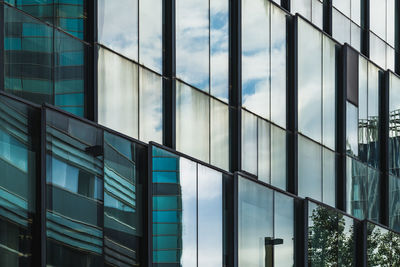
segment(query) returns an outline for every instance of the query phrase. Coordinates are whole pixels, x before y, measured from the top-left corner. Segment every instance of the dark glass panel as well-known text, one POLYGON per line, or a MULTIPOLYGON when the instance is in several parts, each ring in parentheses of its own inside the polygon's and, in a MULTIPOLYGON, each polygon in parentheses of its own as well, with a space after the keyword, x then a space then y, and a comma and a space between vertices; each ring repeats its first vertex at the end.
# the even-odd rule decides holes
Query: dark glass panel
POLYGON ((368 173, 367 166, 363 164, 357 160, 347 157, 347 161, 346 164, 347 168, 346 175, 346 208, 347 208, 346 212, 360 219, 364 219, 367 215, 368 195, 368 173))

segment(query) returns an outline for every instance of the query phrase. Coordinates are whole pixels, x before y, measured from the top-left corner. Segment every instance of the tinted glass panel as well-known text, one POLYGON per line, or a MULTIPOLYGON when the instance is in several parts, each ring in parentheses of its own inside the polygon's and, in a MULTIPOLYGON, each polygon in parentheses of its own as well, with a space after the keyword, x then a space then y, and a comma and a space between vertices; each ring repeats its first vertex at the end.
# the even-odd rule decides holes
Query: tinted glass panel
MULTIPOLYGON (((138 0, 98 0, 98 36, 99 42, 124 55, 134 60, 138 60, 138 0)), ((146 34, 151 34, 155 32, 149 30, 146 34)))
POLYGON ((223 103, 211 98, 210 101, 210 137, 211 157, 210 161, 212 165, 214 165, 226 170, 229 169, 229 131, 228 133, 229 125, 229 113, 228 106, 223 103))
POLYGON ((288 134, 283 130, 275 126, 271 125, 271 184, 286 191, 287 173, 287 153, 286 155, 287 143, 286 139, 288 134))
MULTIPOLYGON (((242 110, 242 168, 246 171, 255 175, 257 175, 257 158, 258 160, 257 151, 258 147, 257 132, 257 117, 248 112, 242 110)), ((260 153, 265 153, 264 151, 260 153)))
POLYGON ((98 73, 98 119, 99 123, 130 136, 138 139, 138 66, 130 61, 104 48, 100 48, 99 52, 98 73))

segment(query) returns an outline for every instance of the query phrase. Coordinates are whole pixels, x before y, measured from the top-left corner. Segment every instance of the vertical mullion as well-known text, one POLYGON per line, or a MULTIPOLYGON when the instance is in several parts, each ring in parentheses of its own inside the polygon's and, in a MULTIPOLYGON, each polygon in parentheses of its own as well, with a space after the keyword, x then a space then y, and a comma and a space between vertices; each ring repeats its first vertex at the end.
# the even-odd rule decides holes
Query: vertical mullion
POLYGON ((333 8, 332 4, 332 0, 323 0, 323 28, 324 32, 325 32, 331 36, 332 36, 332 8, 333 8))
POLYGON ((36 189, 37 197, 37 203, 38 219, 37 223, 39 224, 40 240, 39 248, 40 250, 40 255, 38 258, 38 262, 40 267, 46 267, 46 179, 47 175, 46 160, 46 108, 42 106, 41 110, 40 145, 40 176, 37 182, 38 188, 36 189))
POLYGON ((380 91, 379 97, 380 101, 379 106, 379 115, 380 119, 379 128, 379 141, 380 169, 381 173, 380 178, 380 191, 381 195, 380 200, 381 200, 380 207, 380 219, 382 224, 389 226, 389 194, 390 190, 389 185, 389 101, 390 79, 390 72, 386 71, 384 74, 380 73, 380 91))
POLYGON ((98 80, 97 82, 98 74, 98 49, 97 45, 98 37, 98 1, 88 1, 86 4, 86 8, 88 12, 88 22, 85 27, 86 29, 86 40, 90 43, 90 47, 85 45, 85 58, 86 66, 84 71, 88 72, 84 82, 85 84, 84 95, 85 93, 84 108, 84 113, 86 118, 95 122, 98 122, 98 80))
POLYGON ((174 149, 176 148, 176 85, 175 80, 176 64, 175 57, 176 53, 175 36, 175 30, 176 0, 163 0, 163 73, 165 79, 163 79, 163 144, 168 147, 174 149))
POLYGON ((137 101, 137 119, 138 123, 137 127, 138 131, 138 139, 141 140, 140 131, 140 125, 141 127, 140 118, 140 91, 141 93, 140 87, 141 83, 140 78, 140 67, 141 69, 140 61, 141 63, 140 56, 140 1, 142 0, 138 0, 137 3, 137 27, 138 39, 137 44, 138 50, 137 59, 138 57, 137 71, 136 75, 137 75, 137 101))
MULTIPOLYGON (((0 28, 2 31, 0 35, 0 51, 3 51, 3 53, 0 53, 0 61, 3 65, 4 66, 5 64, 4 50, 5 30, 5 16, 4 11, 5 13, 4 3, 1 3, 0 6, 0 28)), ((3 69, 0 74, 0 89, 1 91, 5 91, 5 83, 4 85, 5 77, 4 79, 5 72, 4 67, 3 69)))
POLYGON ((395 1, 395 72, 398 74, 400 74, 400 1, 395 1))
POLYGON ((370 27, 370 20, 369 16, 370 4, 370 0, 363 0, 365 1, 361 1, 361 26, 362 30, 361 47, 361 51, 364 56, 369 57, 369 50, 370 50, 369 46, 370 32, 369 33, 370 27))
POLYGON ((229 132, 230 154, 230 171, 233 172, 241 170, 241 126, 242 122, 241 113, 242 93, 241 76, 242 71, 241 66, 241 0, 231 0, 229 3, 229 88, 229 132))

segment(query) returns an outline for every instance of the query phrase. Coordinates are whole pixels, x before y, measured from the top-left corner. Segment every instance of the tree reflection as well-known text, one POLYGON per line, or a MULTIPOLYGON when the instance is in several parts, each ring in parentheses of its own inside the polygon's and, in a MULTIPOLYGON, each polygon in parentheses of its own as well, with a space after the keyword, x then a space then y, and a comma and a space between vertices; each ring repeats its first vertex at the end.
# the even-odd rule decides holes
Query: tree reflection
POLYGON ((397 234, 375 225, 369 222, 367 225, 367 246, 368 266, 400 266, 400 236, 397 234))

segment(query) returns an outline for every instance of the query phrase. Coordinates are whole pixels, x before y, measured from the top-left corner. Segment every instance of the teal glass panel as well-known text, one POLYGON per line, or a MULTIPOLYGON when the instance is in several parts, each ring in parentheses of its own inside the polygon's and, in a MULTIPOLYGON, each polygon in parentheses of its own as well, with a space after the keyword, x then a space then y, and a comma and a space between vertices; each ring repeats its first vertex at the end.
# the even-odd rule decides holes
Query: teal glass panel
POLYGON ((46 151, 47 157, 46 161, 47 173, 46 181, 47 195, 46 211, 47 241, 47 265, 99 266, 102 259, 101 255, 103 250, 103 231, 102 227, 103 215, 103 154, 98 152, 103 144, 103 136, 100 130, 54 111, 46 110, 46 151))
POLYGON ((143 214, 142 207, 143 183, 146 171, 139 161, 147 156, 145 148, 115 135, 105 132, 104 135, 104 236, 109 242, 105 244, 104 252, 106 262, 115 265, 123 265, 128 262, 134 265, 139 263, 141 253, 141 240, 143 236, 143 214), (125 248, 129 248, 128 252, 125 248))
POLYGON ((17 102, 15 102, 3 96, 0 96, 0 166, 1 174, 0 187, 0 266, 34 266, 32 262, 32 248, 34 240, 33 223, 35 223, 35 191, 37 167, 39 153, 34 148, 40 139, 31 132, 32 127, 36 127, 40 119, 40 114, 29 107, 17 102))
POLYGON ((4 45, 5 49, 4 54, 4 75, 5 83, 4 85, 5 91, 40 104, 44 102, 53 104, 52 65, 53 41, 53 29, 47 25, 31 18, 13 8, 4 5, 4 45))
POLYGON ((400 231, 400 178, 399 178, 395 176, 389 175, 389 226, 393 229, 397 231, 400 231))
MULTIPOLYGON (((79 41, 59 31, 55 31, 54 50, 55 83, 54 81, 55 104, 61 108, 68 107, 72 107, 84 109, 85 73, 86 75, 85 66, 85 45, 79 41)), ((79 116, 84 114, 74 114, 79 116)))

